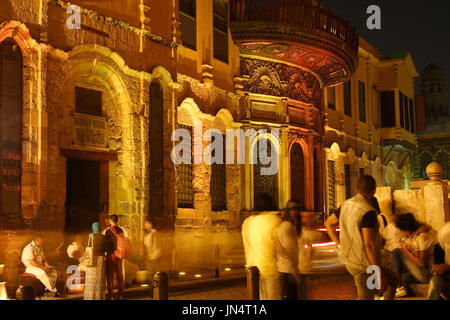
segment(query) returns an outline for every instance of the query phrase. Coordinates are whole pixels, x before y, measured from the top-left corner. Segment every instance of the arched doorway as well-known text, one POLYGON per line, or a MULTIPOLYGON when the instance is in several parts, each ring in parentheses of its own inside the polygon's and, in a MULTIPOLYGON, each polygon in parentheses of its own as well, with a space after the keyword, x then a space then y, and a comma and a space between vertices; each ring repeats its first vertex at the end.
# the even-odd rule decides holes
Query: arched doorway
POLYGON ((260 157, 262 153, 262 155, 266 155, 267 158, 270 158, 273 149, 276 153, 275 147, 270 139, 264 138, 260 138, 257 142, 254 147, 253 152, 254 155, 259 155, 256 157, 256 161, 253 167, 253 175, 254 197, 255 200, 259 194, 267 194, 271 196, 273 200, 273 204, 274 208, 279 208, 278 201, 278 173, 270 175, 265 175, 261 174, 261 169, 270 167, 272 164, 263 164, 260 157))
POLYGON ((303 151, 301 145, 298 143, 294 143, 291 149, 290 156, 290 173, 291 181, 291 200, 297 202, 303 209, 305 206, 305 168, 303 151))

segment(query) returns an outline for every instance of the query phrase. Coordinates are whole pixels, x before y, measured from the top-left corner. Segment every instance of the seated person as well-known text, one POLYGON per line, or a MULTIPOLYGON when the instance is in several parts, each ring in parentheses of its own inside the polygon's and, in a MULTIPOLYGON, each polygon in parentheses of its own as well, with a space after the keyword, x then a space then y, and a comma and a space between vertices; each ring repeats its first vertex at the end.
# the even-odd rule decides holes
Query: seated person
POLYGON ((422 226, 411 213, 397 215, 396 222, 396 226, 404 238, 400 243, 400 247, 392 251, 392 270, 399 275, 401 286, 397 288, 396 297, 399 298, 408 295, 408 285, 411 283, 418 283, 425 284, 429 282, 431 278, 430 265, 430 260, 434 246, 436 242, 434 234, 422 226))
POLYGON ((450 221, 439 231, 438 238, 440 246, 437 246, 437 250, 435 250, 434 264, 433 267, 434 275, 431 281, 428 296, 428 300, 439 300, 444 291, 450 291, 450 221))
POLYGON ((22 262, 26 267, 25 273, 31 274, 33 275, 42 282, 46 289, 46 295, 55 296, 62 296, 57 292, 56 285, 57 273, 54 267, 50 266, 47 261, 43 252, 42 247, 43 239, 41 235, 37 235, 33 237, 33 241, 26 246, 23 250, 22 256, 21 258, 22 262))

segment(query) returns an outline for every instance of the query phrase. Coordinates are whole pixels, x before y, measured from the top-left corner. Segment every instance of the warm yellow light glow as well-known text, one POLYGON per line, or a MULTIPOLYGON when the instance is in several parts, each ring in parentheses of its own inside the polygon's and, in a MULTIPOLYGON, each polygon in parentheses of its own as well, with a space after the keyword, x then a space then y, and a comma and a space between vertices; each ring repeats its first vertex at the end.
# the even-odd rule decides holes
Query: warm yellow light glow
POLYGON ((0 285, 0 300, 8 300, 7 292, 6 287, 6 282, 1 282, 0 285))
POLYGON ((231 268, 225 268, 225 271, 229 272, 230 270, 231 272, 231 268))
POLYGON ((183 275, 182 276, 187 274, 184 272, 179 272, 179 275, 183 275))
POLYGON ((150 285, 146 284, 142 284, 139 286, 144 287, 148 287, 150 285))
POLYGON ((200 278, 203 277, 199 274, 196 274, 195 276, 196 278, 200 278))

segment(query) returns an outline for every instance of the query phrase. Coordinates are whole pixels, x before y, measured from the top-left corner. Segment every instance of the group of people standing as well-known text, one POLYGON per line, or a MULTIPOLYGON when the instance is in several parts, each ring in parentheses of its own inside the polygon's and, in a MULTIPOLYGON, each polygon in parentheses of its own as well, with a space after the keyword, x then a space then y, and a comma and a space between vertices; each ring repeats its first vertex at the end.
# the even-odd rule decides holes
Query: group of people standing
MULTIPOLYGON (((414 283, 429 284, 428 299, 436 299, 447 298, 450 287, 450 223, 446 224, 438 233, 428 226, 417 221, 413 214, 409 213, 395 215, 391 222, 382 213, 376 197, 376 181, 372 176, 364 175, 358 180, 357 188, 358 194, 347 200, 327 218, 325 225, 331 240, 335 242, 340 260, 354 279, 359 300, 391 300, 411 294, 410 285, 414 283)), ((261 194, 255 198, 255 214, 247 218, 242 225, 242 233, 247 267, 257 267, 260 274, 260 298, 264 300, 293 300, 306 298, 305 273, 301 266, 307 265, 311 266, 311 257, 306 250, 311 245, 301 240, 311 238, 308 234, 315 231, 310 228, 305 228, 298 204, 290 201, 283 215, 273 206, 273 200, 269 195, 261 194)))
MULTIPOLYGON (((89 234, 86 247, 82 246, 82 240, 79 236, 67 247, 67 257, 78 266, 79 271, 85 272, 84 300, 120 300, 124 297, 124 255, 119 252, 128 237, 126 229, 118 225, 119 219, 117 215, 110 215, 107 220, 108 227, 101 232, 99 222, 92 223, 92 233, 89 234), (113 293, 115 285, 117 286, 117 294, 113 293)), ((57 297, 62 296, 62 293, 57 291, 56 287, 57 273, 56 268, 49 265, 42 248, 43 240, 42 235, 36 234, 31 242, 24 248, 21 259, 26 268, 25 272, 34 276, 46 287, 46 295, 57 297)), ((148 277, 152 277, 156 271, 161 257, 160 243, 152 219, 148 217, 143 225, 146 232, 144 239, 144 261, 148 277)))
POLYGON ((273 207, 273 200, 268 194, 258 194, 255 200, 255 214, 247 218, 242 225, 242 233, 247 267, 257 266, 260 276, 260 299, 265 300, 294 300, 306 298, 306 288, 305 275, 311 271, 311 257, 310 253, 311 245, 311 231, 314 235, 306 218, 303 224, 299 204, 292 201, 288 202, 286 210, 282 215, 273 207))
POLYGON ((425 284, 431 283, 427 299, 439 299, 449 285, 450 273, 449 261, 450 225, 448 224, 441 229, 438 236, 429 226, 419 223, 411 213, 395 215, 395 221, 388 223, 386 218, 381 212, 378 202, 374 195, 376 191, 376 182, 373 177, 366 175, 359 179, 357 188, 359 194, 344 202, 341 207, 331 214, 325 223, 330 237, 338 246, 338 256, 354 279, 358 294, 358 300, 390 300, 407 296, 411 293, 410 284, 414 283, 425 284), (380 270, 376 282, 371 284, 371 278, 375 269, 380 270), (336 231, 338 225, 340 229, 339 236, 336 231))

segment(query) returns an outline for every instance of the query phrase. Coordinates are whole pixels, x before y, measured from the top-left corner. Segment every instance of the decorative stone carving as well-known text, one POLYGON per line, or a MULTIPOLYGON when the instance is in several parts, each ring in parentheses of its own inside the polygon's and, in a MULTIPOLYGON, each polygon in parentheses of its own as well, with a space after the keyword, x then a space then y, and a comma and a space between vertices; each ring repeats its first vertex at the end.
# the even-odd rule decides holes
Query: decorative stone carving
POLYGON ((244 80, 244 90, 253 93, 270 95, 275 96, 283 96, 306 103, 315 105, 320 108, 322 107, 323 95, 319 82, 314 75, 301 69, 285 65, 281 63, 277 63, 268 61, 245 58, 241 60, 241 75, 244 80))

